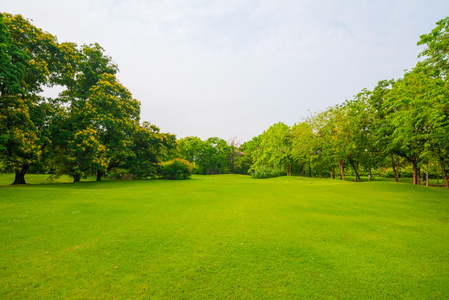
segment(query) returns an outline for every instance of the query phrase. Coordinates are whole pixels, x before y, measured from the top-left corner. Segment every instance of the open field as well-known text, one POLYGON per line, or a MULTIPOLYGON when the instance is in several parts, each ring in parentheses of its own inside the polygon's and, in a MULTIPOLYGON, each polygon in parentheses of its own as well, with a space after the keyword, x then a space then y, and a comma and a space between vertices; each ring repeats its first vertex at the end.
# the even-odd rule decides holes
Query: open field
MULTIPOLYGON (((355 183, 335 180, 288 177, 258 180, 236 175, 196 176, 186 181, 122 181, 45 184, 0 187, 0 299, 7 299, 112 299, 149 299, 234 299, 358 298, 390 299, 395 298, 449 298, 449 190, 440 188, 431 188, 387 181, 355 183)), ((45 182, 45 176, 27 177, 28 182, 45 182)), ((10 183, 10 177, 0 175, 0 185, 10 183)))

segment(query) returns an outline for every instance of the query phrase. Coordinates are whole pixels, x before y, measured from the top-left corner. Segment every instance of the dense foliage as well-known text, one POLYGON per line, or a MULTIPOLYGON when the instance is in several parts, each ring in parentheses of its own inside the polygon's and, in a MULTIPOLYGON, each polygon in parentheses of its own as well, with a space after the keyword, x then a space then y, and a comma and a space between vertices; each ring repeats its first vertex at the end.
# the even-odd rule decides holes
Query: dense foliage
POLYGON ((0 18, 0 163, 7 171, 16 173, 14 184, 24 184, 26 172, 49 172, 55 177, 69 173, 76 181, 91 174, 96 174, 99 181, 103 175, 118 169, 127 170, 139 177, 155 177, 160 162, 167 159, 170 151, 175 148, 175 135, 161 133, 157 127, 146 122, 140 123, 140 104, 116 78, 118 68, 100 45, 96 44, 78 46, 73 43, 58 43, 56 37, 36 27, 21 16, 2 13, 0 18), (44 88, 58 85, 64 90, 55 99, 45 98, 40 95, 44 88))
POLYGON ((361 181, 361 172, 372 178, 374 172, 380 175, 398 177, 412 175, 414 184, 420 184, 422 179, 444 177, 445 186, 449 187, 448 173, 449 167, 449 80, 447 76, 449 71, 449 17, 438 22, 436 28, 430 33, 421 36, 418 45, 427 46, 420 55, 423 59, 401 79, 380 81, 372 91, 364 89, 352 99, 319 113, 315 113, 291 127, 281 123, 275 124, 263 133, 242 145, 243 156, 250 159, 251 170, 257 170, 262 167, 283 169, 284 173, 335 178, 337 169, 342 180, 349 172, 357 181, 361 181), (422 170, 426 173, 423 177, 422 170))
POLYGON ((362 180, 362 175, 369 175, 370 180, 375 175, 399 177, 412 175, 414 184, 420 184, 429 177, 444 178, 446 187, 449 187, 449 18, 440 20, 434 30, 421 36, 418 45, 424 46, 419 62, 401 78, 394 80, 381 80, 373 90, 364 89, 352 98, 318 113, 314 113, 292 127, 280 122, 274 124, 260 135, 240 145, 235 140, 227 142, 219 137, 212 137, 204 141, 197 137, 187 137, 177 140, 174 135, 161 133, 157 127, 147 122, 140 123, 140 104, 117 79, 118 68, 98 44, 79 46, 73 43, 58 43, 56 37, 37 28, 21 16, 0 13, 0 167, 16 173, 15 184, 25 183, 24 175, 28 172, 49 172, 55 175, 69 174, 77 181, 84 176, 96 173, 98 181, 103 176, 116 170, 124 170, 138 178, 154 177, 164 170, 161 163, 178 157, 191 163, 194 173, 207 175, 229 173, 251 174, 258 179, 281 174, 325 177, 345 179, 348 174, 357 182, 362 180), (54 100, 40 96, 43 89, 56 85, 63 87, 63 91, 54 100))
POLYGON ((162 167, 160 172, 162 179, 177 180, 182 180, 189 179, 191 176, 193 170, 193 166, 186 160, 177 158, 170 161, 162 163, 162 167))
POLYGON ((256 179, 270 178, 275 177, 279 177, 282 175, 284 175, 284 171, 282 169, 278 168, 277 168, 266 166, 265 165, 263 166, 258 167, 251 172, 252 177, 256 179))

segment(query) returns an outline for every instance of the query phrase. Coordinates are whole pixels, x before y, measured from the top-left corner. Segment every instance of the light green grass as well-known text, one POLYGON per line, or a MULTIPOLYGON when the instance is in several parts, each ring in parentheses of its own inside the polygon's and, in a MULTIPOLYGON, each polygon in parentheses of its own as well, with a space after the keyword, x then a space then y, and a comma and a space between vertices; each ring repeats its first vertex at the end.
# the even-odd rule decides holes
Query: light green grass
POLYGON ((186 181, 163 181, 159 180, 67 183, 0 187, 0 299, 131 299, 261 299, 348 298, 365 299, 418 298, 416 299, 449 298, 449 192, 445 189, 382 181, 357 183, 295 177, 286 177, 258 180, 245 176, 221 175, 217 176, 196 176, 186 181))

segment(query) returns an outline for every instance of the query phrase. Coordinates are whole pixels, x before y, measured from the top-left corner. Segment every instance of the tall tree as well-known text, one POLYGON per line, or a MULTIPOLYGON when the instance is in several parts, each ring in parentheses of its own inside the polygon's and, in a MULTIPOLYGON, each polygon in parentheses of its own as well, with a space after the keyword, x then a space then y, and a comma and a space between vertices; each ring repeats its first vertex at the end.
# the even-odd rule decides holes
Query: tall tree
POLYGON ((25 184, 25 176, 30 166, 38 161, 40 154, 39 123, 40 119, 35 119, 36 115, 32 113, 39 106, 44 99, 38 95, 44 85, 51 85, 52 74, 57 73, 55 55, 59 50, 55 37, 34 26, 20 15, 0 14, 0 46, 1 50, 0 59, 0 95, 1 99, 0 112, 0 128, 2 132, 1 146, 2 152, 1 159, 4 166, 15 173, 15 179, 13 184, 25 184))
POLYGON ((422 62, 418 63, 419 67, 422 68, 427 69, 427 73, 432 77, 439 77, 446 78, 449 74, 449 17, 441 20, 436 23, 437 26, 429 33, 420 36, 420 39, 417 44, 420 45, 425 45, 426 48, 419 54, 419 57, 423 57, 425 58, 422 62))
POLYGON ((119 83, 114 75, 106 73, 99 76, 97 84, 92 87, 89 91, 89 98, 86 104, 86 111, 91 113, 84 116, 91 120, 99 138, 99 142, 105 147, 105 153, 106 169, 97 168, 97 180, 101 180, 101 176, 113 168, 119 167, 131 155, 132 135, 135 130, 135 128, 139 126, 140 104, 137 100, 133 99, 131 94, 124 86, 119 83))

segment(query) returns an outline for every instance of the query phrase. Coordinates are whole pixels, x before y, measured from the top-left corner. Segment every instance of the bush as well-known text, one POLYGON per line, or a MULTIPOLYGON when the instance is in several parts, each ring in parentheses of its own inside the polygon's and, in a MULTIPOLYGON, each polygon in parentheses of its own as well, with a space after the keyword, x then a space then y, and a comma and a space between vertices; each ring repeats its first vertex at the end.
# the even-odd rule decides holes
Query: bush
POLYGON ((255 179, 269 178, 274 177, 278 177, 285 174, 285 172, 281 169, 277 168, 273 168, 266 166, 263 166, 259 167, 252 172, 252 177, 255 179))
POLYGON ((192 167, 191 163, 186 160, 182 159, 175 159, 170 161, 162 163, 161 166, 161 170, 160 172, 161 178, 165 179, 174 180, 180 180, 189 179, 191 176, 193 169, 193 165, 192 167))

